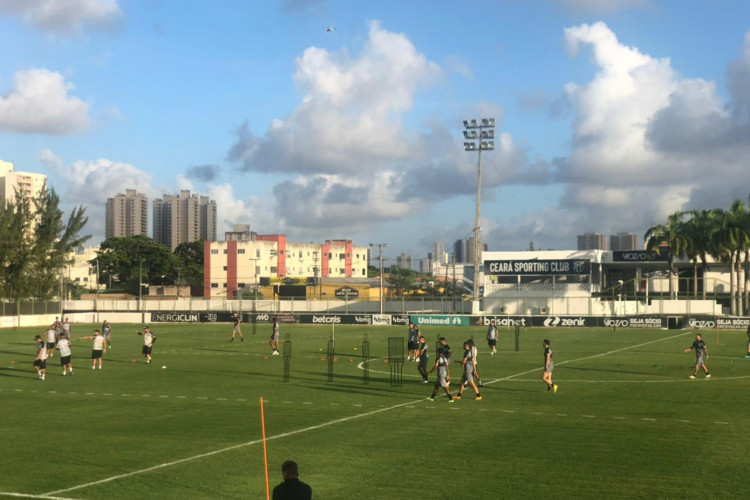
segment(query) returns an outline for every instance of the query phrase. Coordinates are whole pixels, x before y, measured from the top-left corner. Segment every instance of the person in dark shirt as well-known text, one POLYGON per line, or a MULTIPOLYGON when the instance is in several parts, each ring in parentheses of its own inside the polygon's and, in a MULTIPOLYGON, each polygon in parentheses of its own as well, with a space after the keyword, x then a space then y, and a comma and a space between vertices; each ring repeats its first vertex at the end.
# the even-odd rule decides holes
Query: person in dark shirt
POLYGON ((546 339, 543 340, 544 354, 544 370, 542 379, 547 385, 547 390, 556 393, 558 389, 558 385, 552 383, 552 373, 554 369, 554 364, 553 353, 550 346, 550 341, 546 339))
POLYGON ((696 356, 696 361, 694 371, 694 373, 688 378, 695 379, 699 369, 702 369, 705 373, 707 378, 712 378, 705 364, 708 359, 707 347, 700 334, 696 334, 695 339, 691 347, 684 350, 685 354, 694 349, 696 356))
POLYGON ((449 345, 448 345, 445 337, 440 337, 439 340, 440 347, 443 349, 443 354, 449 363, 450 362, 452 351, 449 345))
POLYGON ((747 348, 747 353, 745 356, 745 358, 750 359, 750 324, 749 324, 746 332, 748 337, 747 348))
POLYGON ((298 479, 298 467, 295 461, 287 460, 282 465, 282 473, 284 481, 274 488, 272 498, 274 500, 311 500, 312 496, 312 490, 310 486, 298 479))

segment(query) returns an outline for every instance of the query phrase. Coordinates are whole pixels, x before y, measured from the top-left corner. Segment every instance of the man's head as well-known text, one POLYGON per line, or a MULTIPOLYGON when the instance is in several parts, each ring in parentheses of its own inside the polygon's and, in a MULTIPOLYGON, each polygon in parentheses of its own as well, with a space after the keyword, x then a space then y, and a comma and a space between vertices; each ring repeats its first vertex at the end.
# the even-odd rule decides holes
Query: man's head
POLYGON ((419 339, 419 343, 425 343, 426 341, 424 337, 422 336, 420 336, 419 339))
POLYGON ((543 343, 544 347, 549 347, 550 345, 550 341, 546 339, 542 341, 544 342, 543 343))
POLYGON ((445 345, 446 343, 446 341, 445 337, 440 337, 439 340, 440 344, 445 345))
POLYGON ((287 460, 282 465, 282 474, 284 479, 291 478, 298 478, 298 466, 295 461, 287 460))
POLYGON ((491 320, 490 323, 491 326, 495 326, 495 320, 491 320))
POLYGON ((98 330, 94 330, 93 334, 94 336, 98 336, 100 333, 100 331, 98 330))
POLYGON ((702 340, 702 335, 700 334, 696 334, 695 338, 699 341, 702 340))

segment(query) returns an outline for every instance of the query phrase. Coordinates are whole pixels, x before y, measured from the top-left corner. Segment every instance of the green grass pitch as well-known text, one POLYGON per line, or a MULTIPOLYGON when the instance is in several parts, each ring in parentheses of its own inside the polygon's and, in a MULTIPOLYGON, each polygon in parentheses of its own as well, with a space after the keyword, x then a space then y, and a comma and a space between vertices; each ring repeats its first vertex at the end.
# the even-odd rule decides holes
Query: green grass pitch
MULTIPOLYGON (((58 354, 48 362, 47 380, 38 382, 32 368, 36 328, 0 329, 0 433, 3 441, 0 498, 169 499, 266 498, 259 398, 264 400, 271 488, 281 481, 280 464, 289 458, 299 463, 301 479, 313 487, 314 499, 472 498, 746 498, 750 419, 747 396, 750 385, 750 360, 744 359, 747 337, 743 331, 705 332, 712 379, 689 380, 695 357, 681 351, 691 345, 694 334, 688 331, 645 330, 529 329, 522 331, 517 353, 513 331, 502 329, 498 356, 489 357, 482 328, 423 328, 434 361, 436 336, 445 335, 459 360, 462 342, 473 334, 478 342, 483 401, 475 401, 469 388, 461 401, 449 405, 444 397, 428 402, 433 384, 421 385, 414 362, 404 363, 404 386, 392 387, 386 362, 388 336, 406 337, 406 327, 335 327, 336 357, 333 382, 328 382, 326 352, 331 326, 282 325, 282 340, 289 333, 293 351, 289 382, 283 382, 283 356, 272 356, 267 343, 270 325, 243 325, 244 342, 230 342, 231 324, 155 324, 154 363, 145 365, 135 325, 113 325, 112 348, 105 356, 103 370, 91 370, 90 341, 73 342, 74 375, 62 377, 58 354), (549 337, 557 361, 553 379, 561 389, 552 395, 541 381, 542 341, 549 337), (365 333, 370 343, 370 382, 364 385, 360 354, 365 333)), ((74 338, 90 334, 95 325, 74 325, 74 338)), ((451 388, 455 395, 461 368, 453 363, 451 388)))

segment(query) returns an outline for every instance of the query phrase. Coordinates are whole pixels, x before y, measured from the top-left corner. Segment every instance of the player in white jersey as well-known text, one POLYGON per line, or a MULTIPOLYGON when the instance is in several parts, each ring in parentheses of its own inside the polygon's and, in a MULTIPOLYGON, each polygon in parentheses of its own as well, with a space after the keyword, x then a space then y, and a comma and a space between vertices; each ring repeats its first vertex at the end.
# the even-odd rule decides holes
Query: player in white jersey
POLYGON ((64 323, 63 321, 62 326, 63 332, 67 338, 67 339, 71 339, 71 332, 72 334, 71 328, 71 324, 69 318, 66 317, 64 323))
POLYGON ((68 369, 71 376, 73 373, 73 367, 71 361, 72 354, 71 349, 70 343, 66 334, 62 333, 57 343, 57 348, 60 352, 62 371, 63 376, 66 376, 68 369))
POLYGON ((53 353, 59 336, 58 335, 57 329, 54 322, 50 327, 45 333, 46 339, 46 348, 48 353, 48 357, 53 357, 53 353))
POLYGON ((156 338, 150 330, 147 325, 142 332, 138 330, 136 333, 143 336, 143 344, 142 353, 146 359, 146 363, 150 364, 152 360, 151 356, 152 352, 153 343, 155 342, 156 338))
POLYGON ((40 335, 35 335, 35 341, 37 345, 37 351, 34 362, 34 368, 37 373, 39 380, 45 380, 46 370, 47 349, 46 349, 44 341, 40 335))
POLYGON ((98 359, 98 364, 100 371, 102 368, 102 357, 104 346, 104 338, 100 334, 100 330, 94 330, 93 335, 83 337, 79 337, 79 340, 93 340, 91 359, 92 359, 92 369, 96 369, 97 361, 98 359))

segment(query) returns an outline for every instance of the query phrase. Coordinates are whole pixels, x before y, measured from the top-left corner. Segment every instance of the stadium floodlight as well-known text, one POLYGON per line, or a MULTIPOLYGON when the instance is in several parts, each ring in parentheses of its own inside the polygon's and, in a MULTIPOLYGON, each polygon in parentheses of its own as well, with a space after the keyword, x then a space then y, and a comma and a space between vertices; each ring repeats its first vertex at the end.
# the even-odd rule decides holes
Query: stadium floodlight
POLYGON ((473 296, 472 313, 479 312, 480 303, 479 280, 481 264, 481 227, 480 223, 481 191, 481 165, 482 151, 489 151, 494 150, 495 126, 495 118, 483 118, 480 120, 472 119, 463 121, 465 129, 464 138, 468 141, 463 143, 465 151, 478 151, 477 182, 477 189, 475 213, 473 261, 474 261, 473 296))
POLYGON ((376 244, 370 243, 369 246, 372 247, 379 247, 379 264, 380 286, 379 297, 380 307, 379 309, 381 316, 384 312, 384 289, 383 256, 383 248, 388 246, 386 243, 382 243, 376 244))

